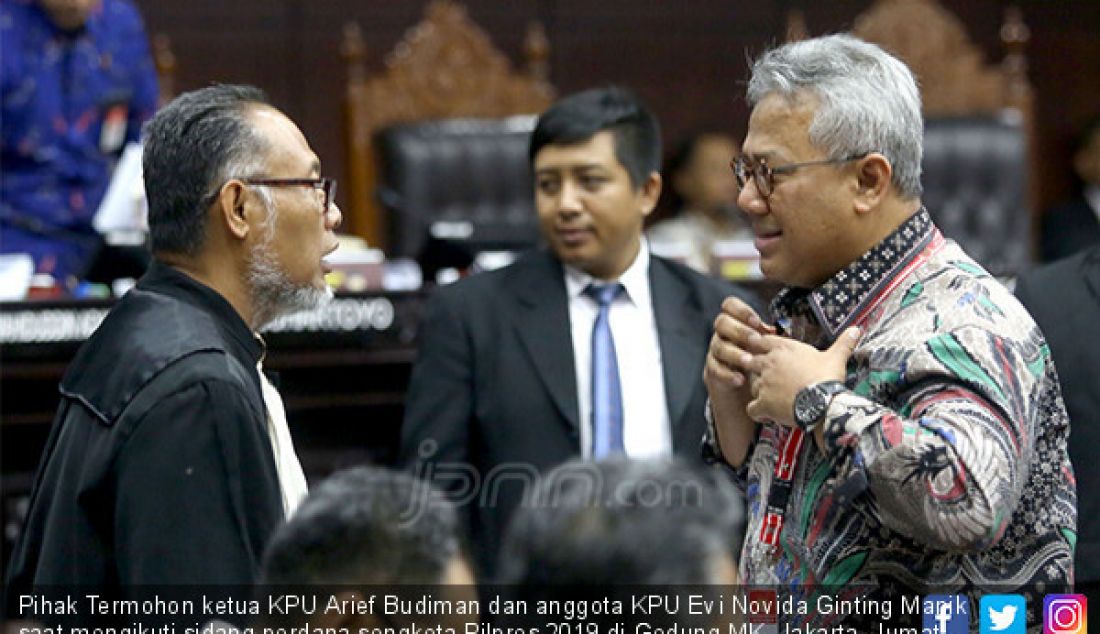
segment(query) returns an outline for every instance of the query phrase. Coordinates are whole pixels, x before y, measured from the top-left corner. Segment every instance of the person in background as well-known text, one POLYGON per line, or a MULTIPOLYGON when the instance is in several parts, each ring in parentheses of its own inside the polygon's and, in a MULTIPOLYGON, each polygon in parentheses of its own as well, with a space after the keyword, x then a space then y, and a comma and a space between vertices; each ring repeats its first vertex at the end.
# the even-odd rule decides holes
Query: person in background
POLYGON ((724 297, 742 290, 651 254, 641 228, 654 208, 661 188, 659 127, 654 116, 634 95, 618 87, 586 90, 559 100, 540 116, 532 135, 529 156, 534 176, 534 195, 541 229, 550 249, 530 252, 508 267, 478 274, 437 290, 424 312, 417 358, 410 381, 402 433, 401 462, 463 500, 480 571, 490 575, 505 524, 535 475, 575 457, 599 459, 616 454, 659 458, 679 454, 699 462, 698 441, 704 426, 705 391, 700 377, 714 318, 724 297))
MULTIPOLYGON (((852 588, 888 598, 940 588, 969 596, 972 607, 987 587, 1027 596, 1029 625, 1039 623, 1043 592, 1065 592, 1073 580, 1072 552, 1076 536, 1076 483, 1067 452, 1069 425, 1050 353, 1035 322, 1009 291, 938 230, 921 201, 920 171, 923 139, 920 94, 910 69, 881 48, 846 34, 784 44, 755 61, 747 93, 752 112, 735 175, 740 187, 739 205, 751 220, 764 276, 786 285, 772 302, 770 324, 741 302, 729 299, 716 323, 705 371, 712 417, 704 447, 708 455, 729 465, 747 492, 750 512, 740 569, 745 584, 784 586, 801 595, 852 588)), ((833 613, 806 617, 822 628, 845 617, 833 613)), ((854 615, 853 623, 871 627, 881 620, 872 615, 854 615)))
POLYGON ((634 460, 619 456, 595 463, 575 459, 561 465, 543 476, 528 502, 518 510, 506 530, 497 577, 502 584, 524 586, 528 594, 552 593, 555 588, 585 586, 603 589, 622 584, 658 585, 736 584, 736 544, 729 538, 741 518, 734 504, 739 496, 717 471, 702 469, 682 461, 634 460))
MULTIPOLYGON (((437 489, 410 475, 374 467, 358 467, 334 474, 312 490, 295 515, 274 534, 267 548, 260 577, 260 590, 280 594, 288 592, 320 595, 319 604, 327 604, 332 596, 342 604, 366 599, 363 590, 389 594, 398 594, 405 585, 452 602, 477 599, 472 568, 464 549, 460 522, 455 508, 437 489)), ((382 609, 371 615, 349 610, 319 610, 313 614, 293 612, 287 615, 269 614, 263 625, 270 627, 299 627, 306 623, 312 631, 356 631, 388 625, 413 625, 407 621, 419 621, 420 628, 432 628, 440 617, 405 614, 381 616, 382 609)), ((463 632, 465 623, 449 623, 463 632)))
POLYGON ((9 600, 33 587, 80 588, 108 598, 176 584, 249 586, 254 582, 268 538, 306 495, 306 481, 293 446, 280 396, 261 370, 266 345, 256 332, 283 313, 314 308, 330 298, 323 258, 338 246, 334 231, 342 216, 332 198, 335 182, 321 177, 321 163, 298 128, 254 87, 217 85, 181 95, 163 108, 147 126, 143 166, 154 260, 145 276, 119 301, 74 358, 60 384, 61 401, 33 485, 26 520, 9 567, 9 600))
MULTIPOLYGON (((1014 293, 1034 317, 1050 347, 1072 429, 1068 443, 1069 454, 1078 481, 1090 483, 1100 482, 1100 460, 1097 451, 1100 444, 1100 351, 1092 334, 1100 320, 1100 244, 1076 254, 1027 272, 1017 279, 1014 293)), ((1075 583, 1079 589, 1084 584, 1094 596, 1100 588, 1100 492, 1089 486, 1078 489, 1078 527, 1074 558, 1075 583)))
POLYGON ((103 241, 91 224, 125 144, 139 141, 142 124, 155 113, 158 96, 157 79, 142 21, 130 0, 5 0, 0 6, 0 129, 0 253, 30 253, 38 273, 49 274, 59 283, 70 284, 72 278, 85 278, 102 250, 103 241))
POLYGON ((1081 192, 1076 198, 1048 211, 1042 216, 1041 253, 1043 261, 1048 262, 1067 257, 1100 242, 1100 116, 1086 126, 1078 140, 1073 159, 1074 172, 1080 180, 1081 192))
MULTIPOLYGON (((545 474, 513 518, 505 534, 498 571, 498 581, 510 597, 530 604, 568 600, 597 604, 607 601, 623 603, 624 614, 594 614, 584 619, 608 628, 623 621, 627 631, 651 630, 676 625, 690 632, 689 626, 717 626, 713 614, 693 615, 688 611, 655 610, 645 615, 631 609, 632 599, 641 592, 661 593, 687 603, 686 593, 715 599, 737 583, 736 544, 730 537, 740 522, 739 495, 719 471, 694 467, 682 461, 634 460, 619 456, 595 463, 574 459, 545 474)), ((506 621, 506 625, 533 626, 541 616, 519 616, 506 621)))
POLYGON ((737 189, 729 174, 730 161, 738 154, 735 140, 724 134, 711 132, 692 136, 683 142, 672 156, 666 170, 671 190, 671 206, 677 215, 652 225, 646 233, 655 254, 681 259, 691 268, 704 273, 715 273, 717 266, 712 252, 716 242, 751 239, 751 232, 736 205, 737 189))

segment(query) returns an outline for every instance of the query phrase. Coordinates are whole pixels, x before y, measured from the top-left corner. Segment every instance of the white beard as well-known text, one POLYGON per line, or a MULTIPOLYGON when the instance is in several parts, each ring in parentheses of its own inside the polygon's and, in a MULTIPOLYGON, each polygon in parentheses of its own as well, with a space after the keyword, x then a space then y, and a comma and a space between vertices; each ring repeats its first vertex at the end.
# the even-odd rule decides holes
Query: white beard
POLYGON ((290 313, 317 309, 333 298, 333 290, 326 284, 322 289, 309 284, 295 284, 288 279, 271 247, 274 231, 271 231, 264 241, 255 245, 251 251, 246 280, 252 296, 254 328, 258 330, 279 317, 290 313))

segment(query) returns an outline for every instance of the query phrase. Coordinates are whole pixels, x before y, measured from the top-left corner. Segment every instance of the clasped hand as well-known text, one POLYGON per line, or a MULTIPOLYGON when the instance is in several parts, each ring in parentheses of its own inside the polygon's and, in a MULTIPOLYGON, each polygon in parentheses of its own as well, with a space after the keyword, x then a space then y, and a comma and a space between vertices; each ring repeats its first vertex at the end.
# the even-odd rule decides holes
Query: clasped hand
POLYGON ((860 331, 854 327, 847 329, 827 350, 818 350, 812 346, 778 334, 773 326, 764 323, 750 306, 733 297, 725 300, 716 321, 704 371, 704 380, 713 401, 720 400, 726 405, 743 408, 749 418, 757 423, 770 421, 786 426, 793 426, 793 403, 798 392, 805 387, 826 380, 844 380, 847 363, 859 339, 860 331))

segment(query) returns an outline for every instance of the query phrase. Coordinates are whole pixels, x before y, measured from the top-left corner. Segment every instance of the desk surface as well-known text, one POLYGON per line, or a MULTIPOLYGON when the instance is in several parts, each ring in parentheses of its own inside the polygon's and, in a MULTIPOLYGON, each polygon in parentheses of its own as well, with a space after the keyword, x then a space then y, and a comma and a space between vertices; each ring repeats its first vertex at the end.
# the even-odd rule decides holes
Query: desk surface
MULTIPOLYGON (((263 329, 262 333, 274 340, 305 333, 321 333, 337 335, 375 334, 382 335, 382 340, 411 343, 413 335, 401 326, 418 321, 420 307, 426 296, 426 292, 341 295, 317 310, 282 317, 263 329)), ((0 302, 0 344, 5 351, 10 345, 70 342, 80 342, 89 337, 108 314, 113 300, 54 300, 35 302, 0 302)))

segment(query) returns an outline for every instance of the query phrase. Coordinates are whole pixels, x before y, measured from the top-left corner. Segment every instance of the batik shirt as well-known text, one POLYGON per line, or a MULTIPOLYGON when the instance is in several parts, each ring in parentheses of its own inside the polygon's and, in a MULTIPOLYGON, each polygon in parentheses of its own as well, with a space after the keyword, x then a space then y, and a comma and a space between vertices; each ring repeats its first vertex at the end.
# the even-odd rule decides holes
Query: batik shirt
POLYGON ((831 400, 824 424, 825 451, 808 435, 798 456, 777 549, 762 542, 760 531, 778 452, 792 429, 764 424, 739 476, 745 487, 751 516, 740 568, 745 583, 779 586, 802 596, 845 585, 890 586, 917 593, 1003 591, 1028 593, 1029 610, 1042 603, 1042 594, 1070 583, 1076 520, 1075 483, 1066 448, 1068 422, 1048 348, 1034 322, 1012 294, 937 230, 923 208, 875 247, 814 290, 783 289, 770 307, 776 324, 796 339, 825 349, 849 326, 859 326, 863 333, 847 368, 846 388, 831 400))
POLYGON ((142 22, 134 6, 126 0, 103 0, 94 8, 82 30, 65 34, 51 22, 35 0, 5 0, 0 6, 0 95, 2 99, 0 157, 0 247, 3 252, 30 252, 40 270, 60 277, 70 273, 78 274, 98 245, 90 224, 107 188, 113 167, 125 143, 139 140, 141 124, 155 111, 158 93, 157 80, 142 22))

